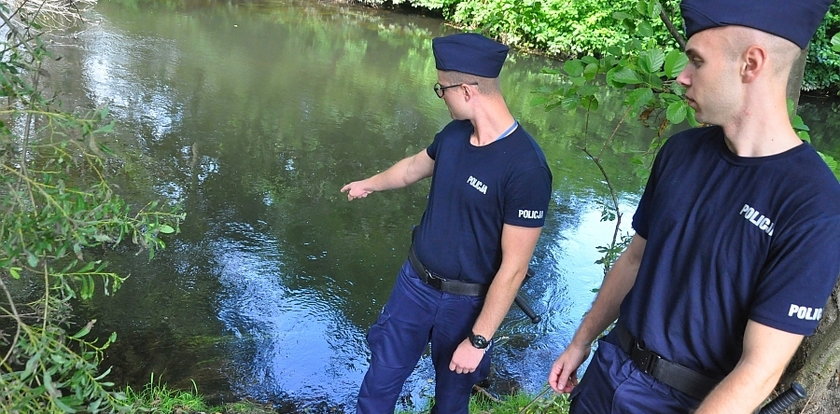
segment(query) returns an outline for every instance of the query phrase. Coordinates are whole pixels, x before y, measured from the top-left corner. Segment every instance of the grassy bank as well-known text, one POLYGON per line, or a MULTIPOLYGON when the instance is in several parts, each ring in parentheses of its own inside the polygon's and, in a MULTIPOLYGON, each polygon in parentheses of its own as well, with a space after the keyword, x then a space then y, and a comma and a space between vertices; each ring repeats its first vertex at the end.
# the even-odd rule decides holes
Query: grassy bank
MULTIPOLYGON (((165 384, 158 382, 153 378, 142 390, 135 390, 129 387, 125 391, 127 402, 141 412, 165 414, 261 414, 288 412, 277 409, 271 405, 247 401, 217 405, 208 404, 194 383, 192 390, 178 390, 170 388, 165 384)), ((568 414, 568 400, 566 396, 558 396, 545 391, 536 396, 522 393, 503 397, 499 399, 479 393, 471 397, 470 414, 568 414)), ((413 414, 415 413, 402 411, 398 414, 413 414)), ((429 409, 418 411, 424 414, 429 409)))

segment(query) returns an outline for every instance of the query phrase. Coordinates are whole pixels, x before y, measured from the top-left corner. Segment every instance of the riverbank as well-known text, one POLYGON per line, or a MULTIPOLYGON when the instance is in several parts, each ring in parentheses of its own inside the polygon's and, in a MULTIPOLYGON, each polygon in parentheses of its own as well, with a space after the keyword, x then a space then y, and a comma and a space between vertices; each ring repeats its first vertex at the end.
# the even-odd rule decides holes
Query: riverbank
MULTIPOLYGON (((300 412, 293 407, 278 407, 271 404, 246 401, 213 405, 208 404, 196 388, 190 391, 172 389, 164 384, 150 384, 137 393, 128 387, 125 393, 133 407, 152 412, 168 414, 291 414, 300 412)), ((522 393, 496 398, 484 392, 477 392, 470 400, 470 414, 568 414, 569 402, 566 396, 542 395, 535 396, 522 393)), ((414 414, 414 412, 397 411, 398 414, 414 414)), ((426 413, 430 409, 423 409, 420 413, 426 413)))
MULTIPOLYGON (((465 30, 479 31, 521 50, 563 60, 589 55, 599 57, 606 55, 621 56, 644 45, 648 48, 655 45, 664 49, 679 47, 677 39, 682 20, 679 8, 679 0, 641 2, 637 0, 617 0, 609 3, 593 0, 570 1, 560 0, 529 1, 483 0, 333 0, 340 3, 350 3, 438 17, 447 23, 465 30)), ((802 90, 829 95, 840 95, 840 52, 834 44, 840 44, 840 2, 834 2, 809 45, 802 90)))

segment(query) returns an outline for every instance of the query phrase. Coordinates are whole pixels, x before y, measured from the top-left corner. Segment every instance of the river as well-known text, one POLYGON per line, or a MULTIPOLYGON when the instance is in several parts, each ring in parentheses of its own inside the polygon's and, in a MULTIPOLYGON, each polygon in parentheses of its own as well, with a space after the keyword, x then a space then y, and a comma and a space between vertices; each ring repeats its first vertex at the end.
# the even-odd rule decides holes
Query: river
MULTIPOLYGON (((137 203, 155 199, 182 206, 187 215, 179 234, 166 238, 168 247, 152 260, 130 249, 107 255, 113 270, 130 277, 116 294, 78 305, 85 317, 96 318, 99 334, 119 333, 106 362, 114 366, 110 380, 140 388, 153 378, 177 388, 196 388, 214 402, 247 398, 276 404, 283 412, 350 412, 369 357, 364 335, 386 300, 398 268, 406 256, 410 230, 424 210, 428 182, 398 191, 379 193, 351 203, 338 190, 344 183, 367 176, 424 147, 450 118, 447 109, 431 88, 436 80, 430 38, 457 31, 435 18, 347 5, 300 1, 173 1, 113 0, 101 2, 57 49, 62 60, 54 63, 51 78, 65 104, 83 108, 108 106, 117 128, 104 142, 123 154, 118 184, 137 203)), ((531 265, 537 274, 524 285, 523 294, 543 319, 536 325, 514 307, 499 330, 492 375, 485 387, 497 394, 519 389, 535 394, 543 390, 549 365, 567 342, 592 300, 603 274, 596 247, 609 243, 615 223, 600 221, 608 190, 597 168, 580 149, 583 144, 597 151, 619 122, 621 96, 606 96, 601 110, 587 119, 583 112, 542 109, 535 91, 557 86, 557 79, 541 71, 560 63, 513 51, 502 73, 502 88, 514 115, 544 148, 554 176, 553 194, 546 224, 531 265)), ((645 150, 656 131, 625 122, 602 159, 620 198, 625 233, 643 182, 627 154, 645 150)), ((838 121, 836 101, 813 100, 802 105, 816 145, 837 156, 839 143, 825 133, 838 121)), ((399 404, 408 411, 422 407, 433 390, 433 373, 428 355, 423 357, 405 387, 399 404)))

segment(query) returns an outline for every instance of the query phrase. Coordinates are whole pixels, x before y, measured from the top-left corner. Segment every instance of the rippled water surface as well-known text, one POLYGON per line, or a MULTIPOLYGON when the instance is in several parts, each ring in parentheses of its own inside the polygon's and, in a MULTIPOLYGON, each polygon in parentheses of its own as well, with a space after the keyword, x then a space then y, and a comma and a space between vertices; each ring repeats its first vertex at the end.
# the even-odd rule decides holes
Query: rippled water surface
MULTIPOLYGON (((116 271, 131 276, 118 293, 83 306, 102 334, 117 330, 120 339, 110 352, 114 381, 142 386, 153 376, 176 387, 196 387, 216 402, 247 398, 274 403, 287 412, 350 412, 369 357, 364 335, 385 301, 408 246, 409 230, 423 212, 428 182, 348 203, 338 189, 346 182, 367 176, 424 147, 449 119, 448 111, 431 89, 436 80, 430 38, 454 32, 439 20, 380 10, 298 1, 218 2, 153 2, 113 0, 101 2, 89 15, 90 21, 63 44, 52 76, 68 104, 80 107, 109 106, 118 128, 106 143, 126 154, 121 189, 139 200, 157 199, 180 204, 187 214, 181 233, 168 238, 168 248, 152 260, 131 250, 109 257, 116 271)), ((542 391, 550 364, 570 338, 602 278, 596 247, 609 242, 614 224, 600 221, 606 187, 595 166, 579 148, 585 144, 597 151, 619 122, 621 96, 607 97, 603 109, 588 120, 581 112, 546 111, 534 103, 536 90, 553 86, 556 81, 540 70, 558 63, 513 52, 502 74, 502 85, 513 113, 543 146, 556 180, 547 223, 532 263, 537 275, 522 290, 543 321, 535 325, 514 307, 502 327, 489 389, 498 393, 520 388, 535 394, 542 391)), ((633 172, 629 158, 606 150, 602 158, 620 195, 625 224, 629 222, 642 182, 633 172)), ((425 356, 407 383, 401 403, 406 408, 422 406, 433 389, 431 363, 425 356)), ((655 132, 625 124, 613 144, 625 151, 644 150, 655 132)), ((810 103, 809 116, 820 117, 829 102, 810 103)), ((812 134, 826 148, 836 147, 815 125, 812 134)))

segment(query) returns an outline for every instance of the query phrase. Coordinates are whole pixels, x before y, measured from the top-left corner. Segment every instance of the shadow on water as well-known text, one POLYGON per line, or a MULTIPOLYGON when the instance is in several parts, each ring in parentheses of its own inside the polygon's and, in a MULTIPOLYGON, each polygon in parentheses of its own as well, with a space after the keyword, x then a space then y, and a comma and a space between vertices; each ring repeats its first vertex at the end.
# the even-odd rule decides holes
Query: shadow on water
MULTIPOLYGON (((152 260, 130 251, 108 256, 114 270, 131 277, 116 294, 81 306, 103 336, 116 330, 120 338, 108 354, 114 382, 141 387, 153 377, 181 389, 196 386, 214 402, 247 398, 274 403, 283 412, 350 412, 369 357, 364 335, 386 299, 407 249, 409 230, 423 212, 428 182, 348 203, 338 189, 346 182, 365 177, 425 147, 450 116, 431 88, 435 80, 430 38, 453 31, 435 19, 341 5, 296 1, 235 2, 114 0, 100 3, 85 26, 72 33, 76 43, 60 46, 61 65, 52 76, 69 105, 85 108, 108 104, 118 127, 106 143, 125 154, 119 186, 138 200, 161 199, 182 205, 187 215, 180 234, 168 238, 168 247, 152 260)), ((578 148, 585 138, 593 146, 611 134, 621 115, 620 97, 608 97, 584 133, 585 118, 580 113, 548 112, 533 104, 534 90, 554 85, 540 69, 557 63, 513 52, 502 74, 502 86, 513 113, 543 146, 555 178, 552 203, 532 265, 536 273, 522 291, 544 320, 535 326, 517 308, 512 309, 500 330, 489 389, 498 394, 520 389, 535 394, 542 390, 550 363, 569 340, 602 278, 596 246, 608 243, 613 224, 600 221, 605 188, 595 167, 578 148)), ((626 156, 606 150, 602 159, 620 194, 626 231, 642 184, 626 156)), ((401 404, 406 409, 422 407, 433 390, 431 362, 424 356, 404 388, 401 404)), ((653 131, 627 126, 614 142, 622 153, 645 149, 653 131)), ((816 127, 815 141, 827 141, 816 127)))

